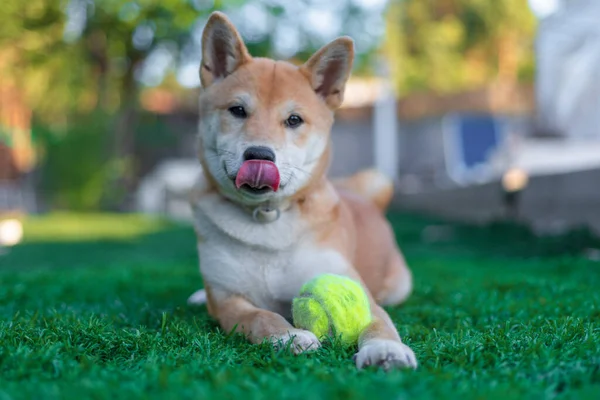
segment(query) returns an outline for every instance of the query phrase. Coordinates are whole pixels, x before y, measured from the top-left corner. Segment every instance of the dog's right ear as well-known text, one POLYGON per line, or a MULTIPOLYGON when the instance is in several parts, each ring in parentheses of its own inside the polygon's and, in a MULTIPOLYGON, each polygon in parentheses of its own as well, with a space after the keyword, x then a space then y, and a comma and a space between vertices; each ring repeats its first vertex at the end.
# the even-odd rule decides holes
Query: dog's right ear
POLYGON ((232 73, 243 64, 251 60, 251 57, 239 33, 230 21, 225 14, 217 11, 212 13, 204 29, 202 39, 202 60, 200 70, 200 78, 203 87, 207 87, 217 80, 224 78, 232 73))

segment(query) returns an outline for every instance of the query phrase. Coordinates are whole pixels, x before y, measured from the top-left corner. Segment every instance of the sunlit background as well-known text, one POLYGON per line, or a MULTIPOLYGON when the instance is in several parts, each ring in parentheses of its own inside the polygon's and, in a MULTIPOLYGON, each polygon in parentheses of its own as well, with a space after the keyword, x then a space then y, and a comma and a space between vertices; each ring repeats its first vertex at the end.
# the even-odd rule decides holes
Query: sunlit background
POLYGON ((411 0, 236 0, 226 1, 192 0, 3 0, 0 13, 0 246, 15 246, 26 235, 19 223, 23 216, 59 210, 141 212, 181 220, 190 219, 185 194, 200 168, 194 157, 202 30, 211 11, 225 10, 240 31, 253 55, 274 57, 300 63, 326 42, 342 34, 355 38, 357 54, 354 73, 333 130, 334 158, 330 173, 336 177, 375 165, 394 178, 397 187, 396 208, 477 222, 505 218, 520 219, 542 233, 555 233, 583 223, 600 230, 600 2, 592 0, 437 0, 433 1, 411 0))

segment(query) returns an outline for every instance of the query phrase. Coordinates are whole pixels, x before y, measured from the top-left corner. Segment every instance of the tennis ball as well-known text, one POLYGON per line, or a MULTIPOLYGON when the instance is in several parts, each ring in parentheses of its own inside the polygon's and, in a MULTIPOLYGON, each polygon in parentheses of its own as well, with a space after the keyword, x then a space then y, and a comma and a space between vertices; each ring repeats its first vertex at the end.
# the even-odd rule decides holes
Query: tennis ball
POLYGON ((340 336, 343 345, 354 345, 358 340, 359 336, 372 320, 369 300, 361 285, 357 282, 349 278, 331 274, 323 274, 311 280, 302 286, 299 296, 293 299, 292 306, 292 314, 295 327, 312 331, 320 340, 328 335, 340 336))

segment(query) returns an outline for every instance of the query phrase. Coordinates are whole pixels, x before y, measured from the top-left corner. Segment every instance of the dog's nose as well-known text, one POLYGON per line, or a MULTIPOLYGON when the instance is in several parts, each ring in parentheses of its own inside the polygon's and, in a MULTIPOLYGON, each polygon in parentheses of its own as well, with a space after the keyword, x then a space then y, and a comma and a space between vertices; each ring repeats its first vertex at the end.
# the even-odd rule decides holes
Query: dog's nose
POLYGON ((245 161, 250 160, 264 160, 274 162, 275 160, 275 155, 274 151, 267 147, 263 146, 253 146, 246 149, 243 155, 245 161))

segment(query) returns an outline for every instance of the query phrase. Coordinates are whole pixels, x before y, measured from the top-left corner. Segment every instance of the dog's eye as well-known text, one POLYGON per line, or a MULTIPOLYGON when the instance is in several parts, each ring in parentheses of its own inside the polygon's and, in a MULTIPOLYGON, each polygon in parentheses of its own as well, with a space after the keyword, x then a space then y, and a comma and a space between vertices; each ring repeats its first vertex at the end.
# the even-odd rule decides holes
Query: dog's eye
POLYGON ((234 107, 230 107, 228 110, 232 115, 238 118, 246 118, 247 116, 246 110, 241 106, 232 106, 234 107))
POLYGON ((303 123, 304 122, 302 118, 299 116, 295 114, 292 114, 285 122, 286 126, 293 128, 297 127, 303 123))

